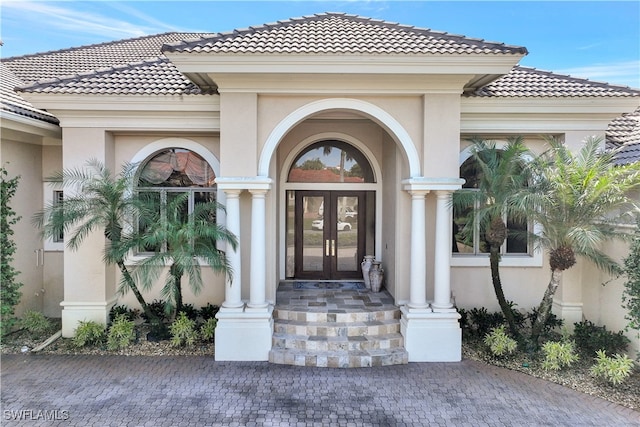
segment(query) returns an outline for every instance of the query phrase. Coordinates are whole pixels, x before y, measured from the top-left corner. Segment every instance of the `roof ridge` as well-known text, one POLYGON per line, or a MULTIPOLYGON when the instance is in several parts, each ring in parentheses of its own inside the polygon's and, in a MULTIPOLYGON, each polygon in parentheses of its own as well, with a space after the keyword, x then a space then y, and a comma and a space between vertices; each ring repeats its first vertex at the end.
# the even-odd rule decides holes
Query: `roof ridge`
MULTIPOLYGON (((14 56, 0 59, 1 62, 12 62, 17 60, 54 54, 70 52, 81 50, 120 44, 165 36, 177 34, 198 34, 198 32, 187 32, 171 31, 169 32, 161 33, 124 39, 114 40, 105 42, 83 45, 61 49, 14 56)), ((200 34, 209 34, 204 32, 200 34)))
POLYGON ((129 69, 133 69, 140 66, 164 63, 170 63, 169 59, 163 56, 153 58, 149 58, 125 64, 121 64, 95 70, 57 77, 49 79, 46 79, 16 88, 16 91, 22 92, 48 86, 52 84, 64 83, 83 78, 90 77, 96 77, 116 71, 119 71, 129 69))
POLYGON ((557 77, 563 77, 574 81, 586 83, 593 84, 597 86, 605 86, 608 88, 614 88, 627 89, 634 92, 640 93, 640 89, 637 89, 629 86, 614 84, 603 81, 592 80, 587 78, 580 77, 576 77, 569 74, 565 74, 559 73, 552 71, 546 70, 542 70, 534 67, 530 67, 519 65, 517 65, 512 68, 516 69, 520 69, 532 71, 541 74, 557 77))
POLYGON ((227 38, 246 35, 273 28, 286 27, 304 22, 308 22, 337 17, 348 18, 363 23, 368 23, 381 26, 386 28, 397 29, 413 32, 423 35, 437 35, 449 40, 458 40, 462 39, 466 42, 477 45, 487 44, 494 45, 516 50, 524 54, 528 54, 526 47, 513 45, 476 38, 410 25, 374 18, 367 17, 355 14, 349 14, 345 12, 325 12, 297 17, 292 17, 288 19, 269 23, 212 34, 210 37, 202 37, 198 40, 186 41, 186 40, 163 44, 161 52, 170 51, 174 51, 180 46, 186 46, 197 41, 213 40, 219 38, 223 40, 227 38))

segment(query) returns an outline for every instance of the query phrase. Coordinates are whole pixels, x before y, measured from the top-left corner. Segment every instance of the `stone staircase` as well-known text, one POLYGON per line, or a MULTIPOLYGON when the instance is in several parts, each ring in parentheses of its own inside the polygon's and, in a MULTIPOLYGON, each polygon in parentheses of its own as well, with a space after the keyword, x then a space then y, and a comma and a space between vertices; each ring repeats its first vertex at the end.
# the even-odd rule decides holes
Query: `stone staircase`
POLYGON ((382 366, 408 363, 408 355, 404 347, 404 340, 400 332, 400 311, 393 303, 393 298, 384 290, 376 294, 368 290, 340 289, 295 289, 295 282, 286 281, 281 283, 278 289, 276 306, 274 312, 274 331, 272 349, 269 355, 270 363, 303 366, 328 367, 341 368, 382 366))

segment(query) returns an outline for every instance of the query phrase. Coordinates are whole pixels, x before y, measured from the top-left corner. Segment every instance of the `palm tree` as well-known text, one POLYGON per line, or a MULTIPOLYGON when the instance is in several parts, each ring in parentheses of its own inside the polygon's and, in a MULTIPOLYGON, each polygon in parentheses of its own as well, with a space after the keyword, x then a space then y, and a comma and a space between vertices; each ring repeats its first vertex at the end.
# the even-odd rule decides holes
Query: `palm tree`
POLYGON ((603 242, 615 239, 631 239, 632 235, 619 230, 616 226, 624 214, 639 209, 630 197, 630 191, 640 187, 640 162, 616 167, 613 161, 616 152, 601 152, 599 147, 603 139, 592 137, 586 139, 582 148, 575 155, 563 144, 554 139, 549 139, 550 149, 533 163, 532 185, 514 199, 519 207, 528 211, 531 216, 542 228, 534 238, 549 254, 551 278, 537 311, 537 316, 532 324, 531 344, 537 348, 540 335, 551 311, 552 301, 564 271, 576 264, 576 256, 581 256, 610 274, 620 274, 623 267, 600 249, 603 242))
POLYGON ((505 297, 499 272, 499 265, 501 258, 501 248, 510 233, 505 222, 505 218, 527 221, 525 213, 510 201, 514 195, 527 185, 526 164, 530 154, 521 137, 519 137, 510 139, 504 148, 498 148, 494 142, 472 139, 472 160, 476 179, 472 182, 467 182, 464 188, 454 193, 453 198, 454 209, 459 211, 472 209, 473 213, 466 216, 462 234, 466 241, 472 242, 476 229, 480 229, 480 237, 488 246, 493 288, 502 311, 514 337, 521 337, 511 306, 505 297))
POLYGON ((154 253, 137 264, 135 272, 142 282, 144 287, 150 287, 167 265, 169 269, 161 292, 165 302, 165 309, 175 315, 181 311, 183 306, 181 280, 184 275, 188 277, 190 287, 195 294, 200 292, 203 285, 201 275, 200 261, 205 262, 214 272, 232 274, 232 270, 224 252, 216 248, 217 242, 223 242, 235 249, 237 245, 237 238, 223 226, 215 222, 216 211, 222 207, 216 202, 196 203, 191 214, 187 213, 188 193, 173 193, 175 196, 169 197, 165 206, 159 206, 157 198, 147 200, 148 205, 145 216, 144 232, 139 235, 138 243, 141 247, 155 248, 154 253))
POLYGON ((59 236, 64 233, 66 246, 73 250, 77 250, 82 242, 92 231, 101 230, 109 243, 105 248, 104 259, 106 263, 117 265, 122 274, 119 290, 122 294, 128 289, 132 291, 153 327, 159 332, 162 328, 161 321, 149 307, 137 286, 125 263, 126 256, 131 248, 133 227, 132 220, 137 217, 140 206, 139 200, 132 191, 134 179, 135 165, 125 164, 118 176, 113 176, 110 170, 97 160, 88 160, 86 168, 63 170, 49 178, 65 187, 74 189, 65 195, 62 201, 47 205, 45 209, 35 214, 33 218, 34 224, 41 228, 45 237, 59 236))

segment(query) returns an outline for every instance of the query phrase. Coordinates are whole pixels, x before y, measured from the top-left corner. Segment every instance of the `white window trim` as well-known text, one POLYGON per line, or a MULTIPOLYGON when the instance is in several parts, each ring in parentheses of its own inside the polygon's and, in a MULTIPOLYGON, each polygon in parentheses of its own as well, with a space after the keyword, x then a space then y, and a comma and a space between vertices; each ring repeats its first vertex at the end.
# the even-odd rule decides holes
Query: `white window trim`
MULTIPOLYGON (((501 255, 500 267, 542 267, 543 263, 543 254, 541 249, 534 247, 531 254, 511 254, 505 253, 501 255)), ((452 252, 450 258, 451 267, 490 267, 489 254, 461 254, 452 252)), ((459 157, 459 168, 469 158, 471 157, 473 146, 471 145, 462 150, 459 157)), ((508 143, 505 141, 496 141, 496 148, 504 148, 508 143)), ((534 233, 538 234, 540 227, 538 224, 534 224, 534 233)))
MULTIPOLYGON (((60 191, 64 191, 60 185, 58 188, 52 188, 56 184, 53 182, 47 182, 49 181, 43 183, 43 206, 50 206, 54 201, 54 196, 55 192, 60 191)), ((45 251, 56 252, 64 252, 65 243, 63 239, 63 241, 54 241, 52 237, 46 237, 43 242, 43 246, 45 251)))
MULTIPOLYGON (((152 155, 165 149, 174 148, 179 148, 188 150, 194 152, 199 155, 207 161, 213 170, 216 177, 220 176, 220 162, 214 154, 202 145, 192 140, 185 138, 170 137, 161 139, 153 142, 147 145, 137 152, 132 158, 131 163, 136 164, 136 171, 133 172, 137 174, 137 167, 144 161, 152 155)), ((132 250, 125 260, 125 265, 133 265, 149 257, 149 253, 135 253, 132 250)), ((226 196, 223 190, 218 187, 216 194, 216 201, 222 205, 226 205, 226 196)), ((226 225, 226 217, 225 213, 222 209, 217 212, 217 224, 226 225)), ((218 242, 218 249, 225 250, 226 246, 222 242, 218 242)), ((206 266, 209 264, 198 258, 199 265, 206 266)))

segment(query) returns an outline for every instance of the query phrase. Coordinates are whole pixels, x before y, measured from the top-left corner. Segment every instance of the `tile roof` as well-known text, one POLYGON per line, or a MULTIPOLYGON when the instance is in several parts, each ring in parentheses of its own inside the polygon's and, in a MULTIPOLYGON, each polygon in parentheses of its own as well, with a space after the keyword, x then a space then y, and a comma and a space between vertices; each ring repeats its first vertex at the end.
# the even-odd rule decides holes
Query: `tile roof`
POLYGON ((635 97, 640 96, 640 90, 622 86, 617 86, 606 83, 592 81, 585 79, 568 76, 521 66, 516 66, 509 73, 486 85, 467 96, 484 97, 635 97))
POLYGON ((154 58, 162 57, 161 48, 163 44, 186 39, 201 37, 205 35, 204 33, 178 33, 174 32, 155 35, 71 48, 67 49, 7 58, 1 60, 12 72, 26 84, 44 80, 94 71, 154 58))
POLYGON ((609 125, 606 134, 606 145, 608 149, 615 149, 619 150, 615 158, 617 164, 625 164, 640 161, 640 107, 633 112, 623 115, 613 120, 609 125))
POLYGON ((195 95, 212 92, 204 92, 196 85, 184 76, 166 57, 111 67, 106 69, 43 81, 20 89, 32 93, 85 94, 120 95, 195 95))
POLYGON ((3 64, 0 63, 0 110, 11 112, 22 116, 31 118, 54 124, 59 124, 58 118, 43 110, 38 109, 21 97, 15 92, 15 88, 23 84, 23 82, 3 64))
POLYGON ((197 40, 176 42, 163 47, 164 52, 221 53, 243 54, 248 53, 271 54, 465 54, 527 54, 526 48, 487 41, 374 19, 341 13, 323 13, 266 24, 214 35, 197 40))

